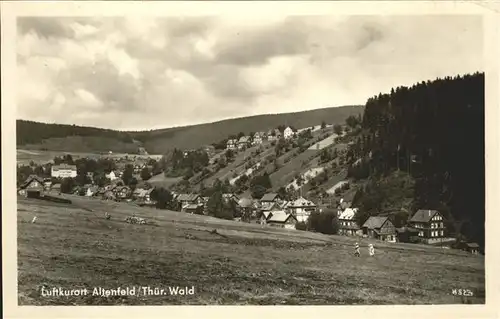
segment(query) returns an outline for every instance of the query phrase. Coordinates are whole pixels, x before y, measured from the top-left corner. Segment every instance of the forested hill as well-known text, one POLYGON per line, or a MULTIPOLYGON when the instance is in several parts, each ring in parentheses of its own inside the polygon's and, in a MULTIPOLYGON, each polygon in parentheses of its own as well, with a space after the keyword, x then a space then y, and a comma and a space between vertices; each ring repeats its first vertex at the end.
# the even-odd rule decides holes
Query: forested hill
POLYGON ((233 134, 265 131, 283 125, 291 125, 298 128, 319 125, 324 121, 328 124, 337 124, 342 123, 351 115, 357 116, 363 112, 364 106, 343 106, 318 109, 300 112, 277 114, 268 114, 224 120, 212 123, 208 123, 189 126, 138 132, 125 132, 88 127, 84 127, 72 125, 48 124, 21 120, 17 120, 17 148, 48 148, 48 150, 81 151, 105 151, 112 150, 116 152, 131 152, 130 148, 138 148, 133 142, 139 142, 151 154, 161 154, 173 149, 191 149, 218 142, 233 134))
POLYGON ((399 169, 412 176, 414 183, 411 214, 418 209, 436 209, 444 213, 451 227, 471 241, 477 242, 484 248, 485 195, 484 134, 484 73, 476 73, 472 75, 452 77, 425 82, 409 87, 401 87, 391 90, 390 94, 381 94, 371 98, 367 101, 363 117, 364 132, 358 139, 352 150, 352 159, 364 158, 363 164, 351 170, 351 175, 362 179, 365 172, 371 179, 370 187, 356 197, 363 211, 364 217, 395 208, 393 203, 389 203, 381 197, 383 191, 378 184, 399 169))

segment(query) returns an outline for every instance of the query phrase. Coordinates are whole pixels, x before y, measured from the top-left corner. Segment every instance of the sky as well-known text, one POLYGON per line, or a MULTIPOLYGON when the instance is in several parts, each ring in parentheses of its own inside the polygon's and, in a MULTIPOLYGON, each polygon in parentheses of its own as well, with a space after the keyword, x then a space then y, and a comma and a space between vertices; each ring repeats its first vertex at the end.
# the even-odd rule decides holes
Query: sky
POLYGON ((225 16, 189 17, 104 17, 100 18, 88 17, 18 17, 17 22, 17 118, 51 123, 72 124, 126 130, 154 129, 210 122, 228 118, 270 113, 293 112, 328 107, 364 104, 368 98, 395 87, 440 77, 483 71, 483 44, 482 21, 480 16, 298 16, 233 18, 225 16))

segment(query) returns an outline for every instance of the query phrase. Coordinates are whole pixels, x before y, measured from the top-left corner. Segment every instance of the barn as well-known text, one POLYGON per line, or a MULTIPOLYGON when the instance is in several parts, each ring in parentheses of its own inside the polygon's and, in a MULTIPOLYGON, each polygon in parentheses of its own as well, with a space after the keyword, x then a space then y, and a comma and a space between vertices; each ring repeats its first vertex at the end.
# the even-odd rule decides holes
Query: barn
POLYGON ((19 194, 28 198, 40 198, 44 189, 44 179, 36 175, 30 175, 26 180, 20 187, 18 191, 19 194))

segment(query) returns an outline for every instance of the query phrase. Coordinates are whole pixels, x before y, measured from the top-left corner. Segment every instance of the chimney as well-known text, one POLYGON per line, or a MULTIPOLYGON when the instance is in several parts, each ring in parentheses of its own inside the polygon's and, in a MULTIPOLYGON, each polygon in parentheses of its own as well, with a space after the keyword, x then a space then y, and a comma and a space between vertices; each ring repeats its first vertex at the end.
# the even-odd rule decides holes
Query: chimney
POLYGON ((431 215, 431 210, 428 210, 429 218, 431 215))

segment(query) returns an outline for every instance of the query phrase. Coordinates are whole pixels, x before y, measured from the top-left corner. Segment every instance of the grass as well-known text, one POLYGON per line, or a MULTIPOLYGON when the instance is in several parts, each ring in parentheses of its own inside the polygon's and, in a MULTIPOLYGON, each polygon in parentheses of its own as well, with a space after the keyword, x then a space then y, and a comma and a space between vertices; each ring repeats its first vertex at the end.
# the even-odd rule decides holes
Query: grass
POLYGON ((421 304, 484 303, 484 257, 471 255, 463 252, 419 245, 385 243, 369 240, 273 228, 175 212, 136 207, 129 204, 93 200, 71 196, 73 204, 61 204, 22 198, 18 198, 18 300, 20 305, 101 305, 108 304, 147 305, 174 304, 274 304, 421 304), (41 285, 71 289, 100 287, 105 288, 145 286, 163 288, 170 286, 195 286, 195 294, 191 296, 129 296, 104 298, 90 295, 83 297, 40 297, 41 285), (134 213, 155 223, 150 225, 134 225, 125 223, 122 219, 134 213), (452 288, 470 288, 477 295, 466 300, 451 295, 452 288), (352 255, 354 240, 359 240, 363 255, 358 259, 352 255), (377 252, 373 258, 367 257, 366 248, 369 243, 374 243, 377 252), (38 217, 36 224, 29 223, 34 214, 38 217), (105 210, 111 214, 111 220, 104 219, 105 210), (219 234, 210 233, 215 228, 219 234))

